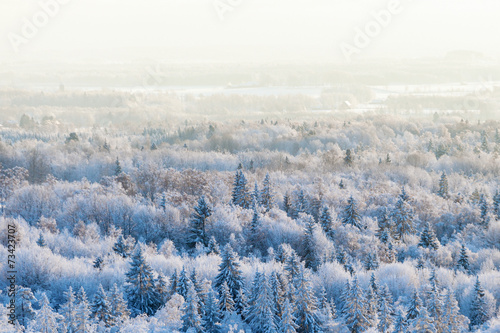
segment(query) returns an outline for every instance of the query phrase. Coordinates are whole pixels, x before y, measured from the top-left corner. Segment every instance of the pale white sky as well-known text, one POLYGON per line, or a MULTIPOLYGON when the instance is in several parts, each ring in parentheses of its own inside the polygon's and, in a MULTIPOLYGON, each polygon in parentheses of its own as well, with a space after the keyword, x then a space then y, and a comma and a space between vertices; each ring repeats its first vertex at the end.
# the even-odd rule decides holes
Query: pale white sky
POLYGON ((90 57, 107 61, 128 60, 136 58, 160 58, 164 60, 277 61, 346 61, 341 45, 355 46, 356 28, 365 29, 375 22, 371 12, 387 9, 391 2, 399 3, 398 11, 390 16, 390 23, 374 33, 368 44, 356 49, 360 57, 402 57, 443 56, 447 51, 459 49, 475 50, 496 58, 500 57, 500 45, 497 35, 500 30, 500 1, 491 0, 270 0, 6 0, 0 0, 0 60, 25 60, 62 57, 70 59, 90 57), (64 2, 53 16, 44 16, 41 4, 64 2), (34 16, 43 22, 36 32, 22 28, 35 22, 34 16), (214 4, 230 8, 221 19, 214 4))

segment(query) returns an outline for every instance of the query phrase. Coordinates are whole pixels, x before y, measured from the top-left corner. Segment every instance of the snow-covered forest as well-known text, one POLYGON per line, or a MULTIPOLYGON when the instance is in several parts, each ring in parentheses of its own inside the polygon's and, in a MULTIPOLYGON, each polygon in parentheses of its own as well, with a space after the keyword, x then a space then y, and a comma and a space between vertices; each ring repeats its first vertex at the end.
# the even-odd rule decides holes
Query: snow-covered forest
MULTIPOLYGON (((15 225, 16 284, 15 326, 8 325, 10 281, 1 279, 0 332, 281 332, 497 332, 500 328, 500 121, 479 119, 466 113, 417 116, 380 113, 330 115, 309 113, 305 117, 287 112, 278 117, 256 112, 247 117, 214 120, 193 115, 198 98, 183 101, 188 120, 156 118, 125 121, 118 111, 128 112, 131 104, 108 92, 94 98, 103 116, 98 120, 68 99, 66 105, 51 105, 50 93, 30 97, 28 92, 4 92, 16 110, 27 109, 31 99, 33 110, 7 119, 0 131, 0 195, 2 214, 0 218, 0 272, 8 277, 8 225, 15 225), (42 100, 46 107, 35 110, 42 100)), ((176 109, 181 103, 176 96, 163 96, 162 107, 176 109)), ((154 107, 155 96, 149 97, 150 110, 154 107)), ((258 98, 258 105, 272 102, 258 98)), ((93 108, 89 100, 82 107, 93 108)))

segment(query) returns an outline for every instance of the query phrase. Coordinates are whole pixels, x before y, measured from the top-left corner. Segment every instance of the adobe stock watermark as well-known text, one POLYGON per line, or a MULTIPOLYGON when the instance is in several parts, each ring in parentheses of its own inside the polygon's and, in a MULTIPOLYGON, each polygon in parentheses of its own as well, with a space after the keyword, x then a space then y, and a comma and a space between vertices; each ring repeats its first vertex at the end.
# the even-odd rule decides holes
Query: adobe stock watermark
POLYGON ((386 27, 387 28, 392 22, 394 17, 402 13, 404 8, 401 0, 389 0, 385 9, 370 12, 371 20, 366 23, 362 28, 358 26, 354 28, 354 36, 352 42, 349 43, 345 42, 340 43, 339 47, 343 55, 347 62, 351 62, 354 56, 361 54, 362 50, 368 47, 374 39, 380 35, 386 27))
POLYGON ((220 20, 223 21, 227 12, 231 12, 233 11, 243 3, 243 0, 215 0, 213 3, 214 8, 220 20))
POLYGON ((52 19, 57 16, 63 6, 67 4, 72 0, 42 0, 38 2, 39 9, 30 17, 23 17, 21 27, 19 33, 10 32, 7 37, 15 52, 18 53, 21 46, 26 44, 38 35, 40 30, 44 28, 50 21, 52 19))
POLYGON ((495 84, 490 74, 490 76, 487 78, 480 77, 479 85, 475 86, 473 90, 470 94, 466 95, 462 105, 457 105, 456 108, 458 109, 462 108, 465 110, 476 110, 480 109, 482 103, 488 98, 489 94, 493 93, 495 89, 495 84))

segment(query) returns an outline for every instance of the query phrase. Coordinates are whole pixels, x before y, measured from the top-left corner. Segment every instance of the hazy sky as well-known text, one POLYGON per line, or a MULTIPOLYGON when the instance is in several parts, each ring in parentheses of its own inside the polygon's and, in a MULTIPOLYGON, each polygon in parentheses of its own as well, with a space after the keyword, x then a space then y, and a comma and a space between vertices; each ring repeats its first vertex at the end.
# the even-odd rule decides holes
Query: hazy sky
POLYGON ((341 62, 358 57, 399 57, 444 56, 448 50, 464 49, 479 51, 496 58, 500 58, 500 45, 497 35, 500 30, 500 1, 491 0, 295 0, 38 0, 0 0, 0 60, 49 58, 54 59, 58 56, 76 59, 84 57, 109 61, 125 60, 145 57, 176 61, 182 60, 259 61, 329 61, 341 62), (386 21, 378 24, 372 13, 393 9, 386 21), (359 36, 359 30, 372 33, 367 39, 359 36), (36 22, 39 26, 36 31, 28 28, 36 22), (58 8, 47 4, 54 3, 61 3, 58 8), (50 15, 45 14, 43 7, 49 8, 50 15))

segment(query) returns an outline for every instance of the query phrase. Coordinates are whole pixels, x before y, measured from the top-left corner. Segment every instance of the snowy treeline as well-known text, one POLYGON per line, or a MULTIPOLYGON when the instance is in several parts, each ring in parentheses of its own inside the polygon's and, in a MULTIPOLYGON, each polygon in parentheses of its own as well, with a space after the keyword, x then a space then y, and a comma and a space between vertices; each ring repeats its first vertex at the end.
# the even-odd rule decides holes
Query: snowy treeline
MULTIPOLYGON (((454 118, 411 121, 407 119, 358 117, 347 121, 323 120, 308 122, 264 120, 233 123, 200 122, 142 128, 79 128, 68 133, 53 131, 60 125, 34 125, 34 129, 13 128, 0 130, 0 194, 2 205, 0 258, 3 272, 7 271, 7 224, 17 225, 17 329, 32 332, 224 332, 243 330, 257 332, 432 332, 493 331, 499 328, 500 272, 500 198, 499 169, 500 137, 497 122, 471 123, 454 118)), ((3 304, 8 304, 6 280, 1 281, 3 304)), ((11 330, 3 313, 1 329, 11 330)))

